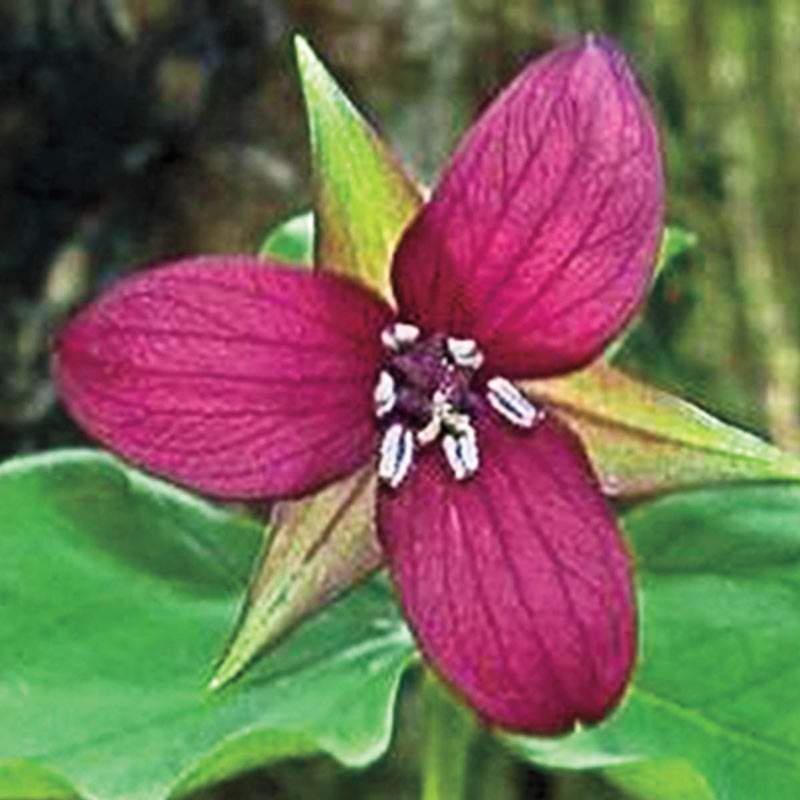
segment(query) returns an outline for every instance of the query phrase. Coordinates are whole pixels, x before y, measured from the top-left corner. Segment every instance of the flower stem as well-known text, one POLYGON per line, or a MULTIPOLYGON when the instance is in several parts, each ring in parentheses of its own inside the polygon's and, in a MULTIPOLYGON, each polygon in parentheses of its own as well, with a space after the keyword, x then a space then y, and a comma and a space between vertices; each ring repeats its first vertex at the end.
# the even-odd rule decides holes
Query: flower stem
POLYGON ((467 783, 467 772, 468 755, 478 730, 471 712, 454 702, 449 693, 432 673, 426 671, 422 691, 423 710, 422 789, 422 800, 464 800, 467 783))

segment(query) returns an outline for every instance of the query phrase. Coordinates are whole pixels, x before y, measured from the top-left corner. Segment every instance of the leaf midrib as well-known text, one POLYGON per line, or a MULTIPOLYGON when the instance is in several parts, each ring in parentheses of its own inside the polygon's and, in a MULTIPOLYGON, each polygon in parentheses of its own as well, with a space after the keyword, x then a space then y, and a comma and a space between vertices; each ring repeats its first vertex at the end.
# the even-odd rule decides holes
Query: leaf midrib
POLYGON ((640 698, 644 703, 657 708, 694 725, 710 735, 731 742, 736 746, 757 751, 764 755, 781 761, 796 771, 800 771, 800 747, 789 748, 783 747, 771 740, 766 740, 728 724, 724 724, 708 717, 695 709, 689 708, 671 698, 666 698, 637 684, 631 690, 631 694, 640 698))

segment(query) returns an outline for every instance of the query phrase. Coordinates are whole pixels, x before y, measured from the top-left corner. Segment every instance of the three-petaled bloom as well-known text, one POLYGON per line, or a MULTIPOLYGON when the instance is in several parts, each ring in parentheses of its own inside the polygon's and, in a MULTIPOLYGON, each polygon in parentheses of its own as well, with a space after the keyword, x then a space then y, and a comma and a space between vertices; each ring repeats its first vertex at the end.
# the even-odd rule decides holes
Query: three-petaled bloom
POLYGON ((636 310, 649 284, 662 223, 662 177, 657 136, 651 113, 622 54, 606 41, 592 36, 535 61, 500 95, 466 136, 432 195, 402 236, 391 267, 394 302, 332 272, 299 270, 247 256, 206 256, 178 261, 121 281, 69 324, 57 342, 57 383, 76 420, 108 446, 144 467, 217 497, 299 498, 372 462, 380 477, 376 509, 379 537, 408 620, 427 659, 489 722, 510 729, 544 734, 566 731, 578 721, 596 721, 618 702, 628 681, 636 651, 636 615, 629 555, 577 437, 511 381, 573 371, 596 357, 636 310))

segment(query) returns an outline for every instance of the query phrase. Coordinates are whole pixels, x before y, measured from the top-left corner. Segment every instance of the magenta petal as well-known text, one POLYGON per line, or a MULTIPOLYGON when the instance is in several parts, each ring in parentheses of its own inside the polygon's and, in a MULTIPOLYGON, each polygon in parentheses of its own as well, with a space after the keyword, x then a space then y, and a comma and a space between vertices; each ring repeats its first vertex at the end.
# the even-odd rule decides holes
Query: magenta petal
POLYGON ((439 452, 427 450, 397 491, 383 491, 379 498, 379 529, 392 574, 400 592, 405 613, 429 662, 490 722, 504 728, 544 735, 568 731, 577 721, 595 722, 617 703, 627 683, 635 655, 635 609, 629 556, 576 437, 549 418, 531 432, 521 434, 488 421, 479 430, 481 465, 474 477, 460 484, 452 478, 439 452))
POLYGON ((403 317, 426 328, 474 338, 487 351, 492 368, 509 376, 541 376, 565 371, 590 361, 632 315, 648 287, 661 231, 663 182, 656 128, 651 113, 622 54, 606 40, 591 35, 576 47, 555 51, 530 65, 492 104, 462 142, 431 199, 403 236, 393 267, 393 285, 403 317))
POLYGON ((246 256, 208 256, 180 261, 124 279, 74 319, 63 332, 57 343, 56 381, 68 409, 89 433, 131 460, 155 472, 211 494, 234 497, 267 497, 299 495, 348 472, 366 460, 376 447, 371 394, 380 355, 379 332, 392 316, 389 307, 362 287, 331 275, 286 268, 246 256))

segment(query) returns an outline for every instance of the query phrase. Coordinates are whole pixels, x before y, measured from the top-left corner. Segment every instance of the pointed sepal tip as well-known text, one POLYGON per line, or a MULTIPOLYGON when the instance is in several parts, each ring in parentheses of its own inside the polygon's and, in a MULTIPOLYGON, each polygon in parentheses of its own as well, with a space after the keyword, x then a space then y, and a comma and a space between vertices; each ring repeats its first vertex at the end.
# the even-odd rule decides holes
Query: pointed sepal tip
POLYGON ((212 692, 218 691, 231 683, 243 673, 247 667, 264 648, 265 637, 263 625, 259 626, 253 616, 248 614, 243 621, 205 690, 212 692))

